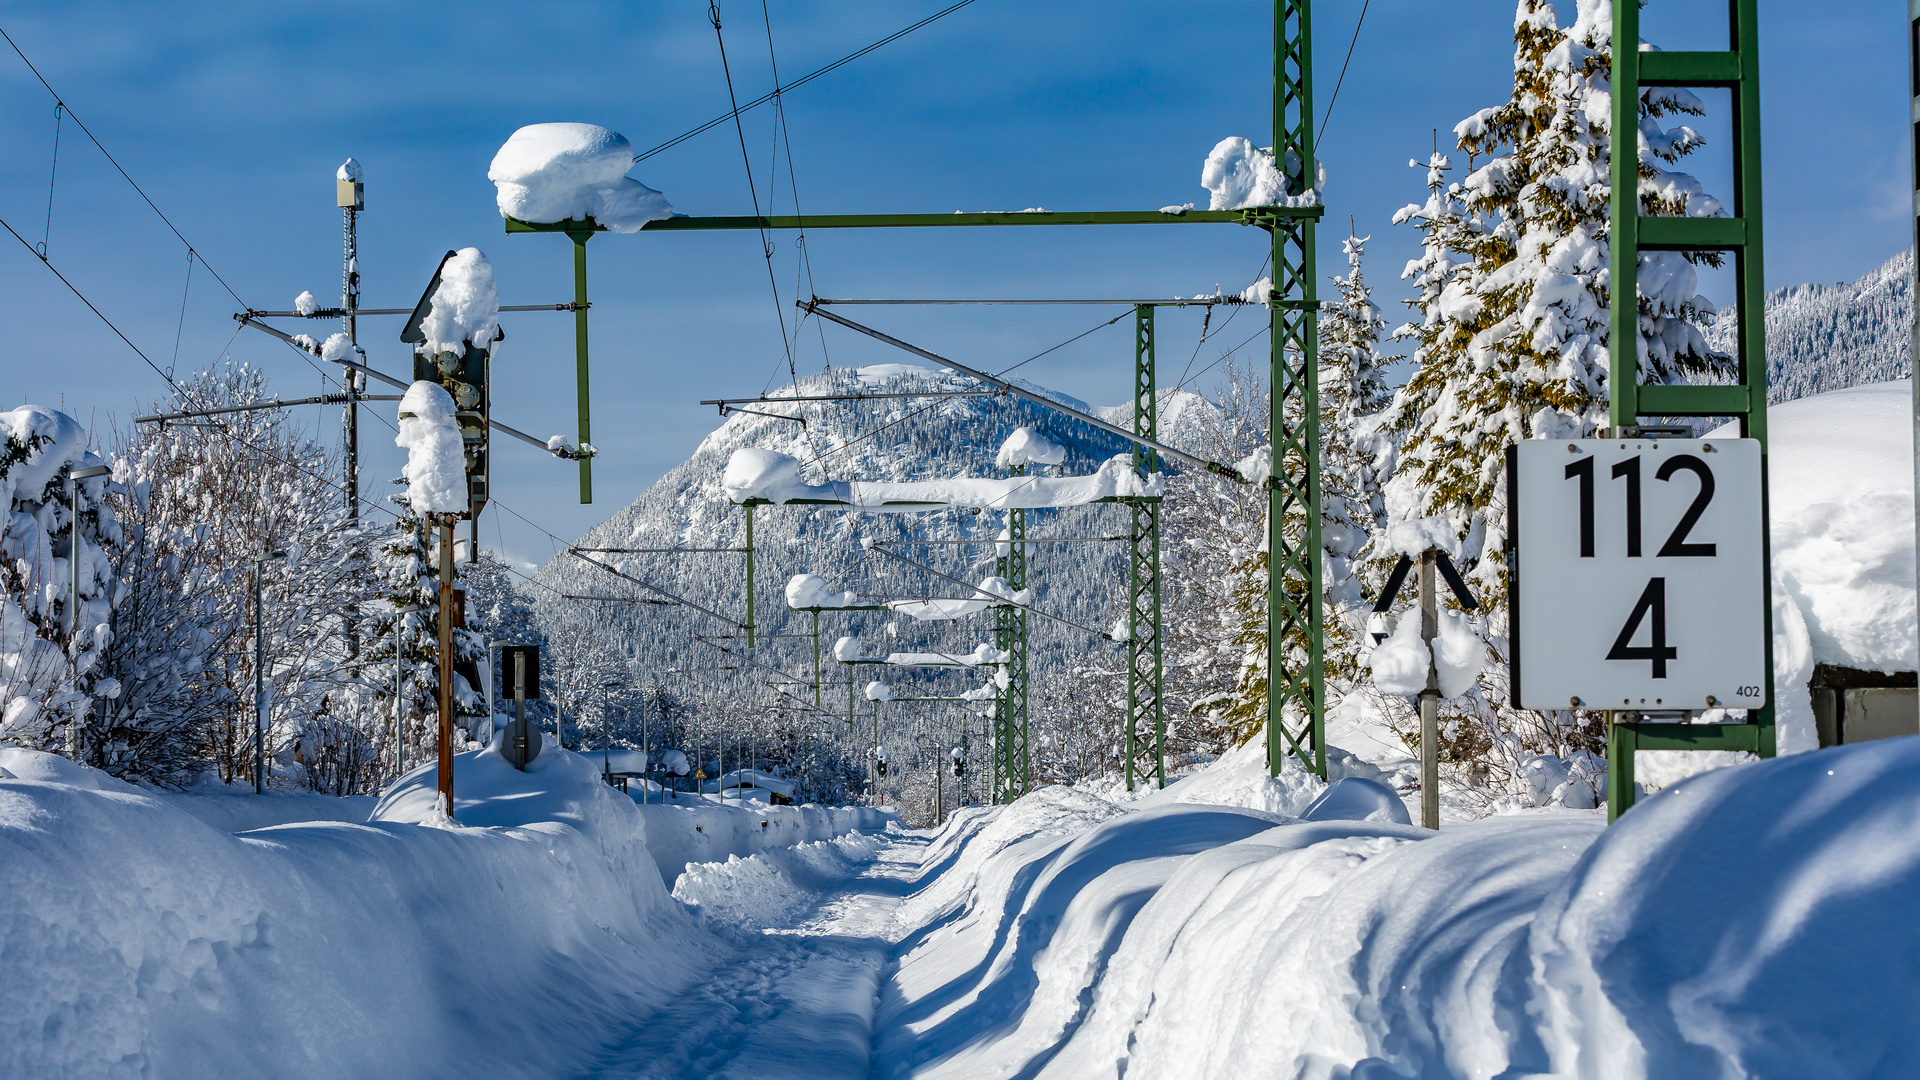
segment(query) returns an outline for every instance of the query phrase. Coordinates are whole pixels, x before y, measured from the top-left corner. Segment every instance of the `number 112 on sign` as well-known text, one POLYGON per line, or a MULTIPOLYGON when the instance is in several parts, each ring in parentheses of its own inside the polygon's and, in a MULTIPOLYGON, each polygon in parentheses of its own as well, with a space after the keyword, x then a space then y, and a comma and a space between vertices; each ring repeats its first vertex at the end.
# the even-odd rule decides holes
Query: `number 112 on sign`
POLYGON ((1767 701, 1766 642, 1768 613, 1763 538, 1761 453, 1757 440, 1629 440, 1532 440, 1507 450, 1512 704, 1522 708, 1667 710, 1759 707, 1767 701))

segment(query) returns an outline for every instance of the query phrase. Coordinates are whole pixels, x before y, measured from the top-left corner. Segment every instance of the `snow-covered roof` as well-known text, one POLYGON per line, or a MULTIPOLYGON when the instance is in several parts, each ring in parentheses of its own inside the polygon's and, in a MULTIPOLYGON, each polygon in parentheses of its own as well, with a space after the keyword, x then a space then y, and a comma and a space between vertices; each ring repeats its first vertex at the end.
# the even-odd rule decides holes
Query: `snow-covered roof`
MULTIPOLYGON (((1774 406, 1769 411, 1769 481, 1772 557, 1776 596, 1785 595, 1804 624, 1806 661, 1887 672, 1920 670, 1920 638, 1916 638, 1914 466, 1911 382, 1903 380, 1830 392, 1774 406)), ((1781 642, 1776 640, 1776 667, 1784 667, 1793 657, 1781 655, 1781 642)), ((1776 623, 1782 611, 1776 599, 1776 623)))
POLYGON ((911 512, 949 506, 989 509, 1025 508, 1030 509, 1081 505, 1127 497, 1159 498, 1164 491, 1163 475, 1155 473, 1143 478, 1134 471, 1130 455, 1117 455, 1102 464, 1093 475, 1074 477, 955 478, 943 480, 899 482, 851 481, 812 485, 802 481, 799 462, 791 456, 757 447, 736 449, 723 473, 722 485, 729 499, 737 504, 760 498, 776 504, 799 503, 842 505, 871 512, 911 512))

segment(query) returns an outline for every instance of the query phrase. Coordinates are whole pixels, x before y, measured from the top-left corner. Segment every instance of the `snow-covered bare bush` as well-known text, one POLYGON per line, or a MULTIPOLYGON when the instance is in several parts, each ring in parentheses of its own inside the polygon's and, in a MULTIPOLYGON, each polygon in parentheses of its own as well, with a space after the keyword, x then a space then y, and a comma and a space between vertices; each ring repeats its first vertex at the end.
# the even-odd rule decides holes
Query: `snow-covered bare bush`
MULTIPOLYGON (((351 524, 335 456, 279 410, 265 408, 187 424, 143 425, 121 436, 116 452, 128 481, 113 501, 129 528, 118 569, 128 588, 107 661, 123 689, 102 711, 101 745, 111 748, 137 716, 191 738, 195 755, 227 782, 251 776, 254 685, 254 571, 258 558, 262 588, 258 615, 265 640, 269 771, 275 780, 342 794, 368 790, 375 780, 365 712, 372 699, 361 681, 353 636, 362 604, 370 597, 363 533, 351 524)), ((232 364, 182 380, 179 393, 157 404, 156 412, 256 404, 271 397, 262 372, 232 364)))

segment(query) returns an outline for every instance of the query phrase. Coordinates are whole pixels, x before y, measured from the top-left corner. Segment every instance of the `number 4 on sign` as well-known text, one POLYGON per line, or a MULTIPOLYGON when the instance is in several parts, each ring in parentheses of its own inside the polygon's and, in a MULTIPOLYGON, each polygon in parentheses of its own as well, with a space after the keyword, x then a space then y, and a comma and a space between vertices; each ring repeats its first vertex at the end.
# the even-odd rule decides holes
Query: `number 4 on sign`
POLYGON ((1651 678, 1664 680, 1668 674, 1668 661, 1678 659, 1677 649, 1667 644, 1666 625, 1665 578, 1655 577, 1649 581, 1606 657, 1610 660, 1647 660, 1651 662, 1651 678), (1637 635, 1643 621, 1648 623, 1650 644, 1644 647, 1631 645, 1630 641, 1637 635))

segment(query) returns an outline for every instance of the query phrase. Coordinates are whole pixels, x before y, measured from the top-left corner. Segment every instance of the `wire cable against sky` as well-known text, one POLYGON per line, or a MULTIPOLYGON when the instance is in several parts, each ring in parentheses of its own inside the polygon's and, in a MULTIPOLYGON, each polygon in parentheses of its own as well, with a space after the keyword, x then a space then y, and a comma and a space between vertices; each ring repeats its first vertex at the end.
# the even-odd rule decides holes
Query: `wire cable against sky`
MULTIPOLYGON (((715 31, 730 101, 734 106, 731 115, 735 123, 755 218, 762 218, 742 123, 725 50, 718 0, 709 0, 709 20, 715 31)), ((776 278, 771 263, 773 248, 769 241, 765 227, 761 226, 758 231, 769 283, 772 290, 782 343, 790 371, 797 387, 797 374, 784 321, 784 310, 780 302, 776 278)))
POLYGON ((1339 75, 1320 124, 1320 133, 1324 134, 1328 119, 1335 104, 1349 64, 1351 60, 1364 19, 1371 0, 1363 0, 1363 5, 1339 75))
MULTIPOLYGON (((94 135, 52 87, 6 31, 0 27, 0 38, 4 38, 35 76, 55 99, 57 104, 87 136, 121 175, 182 243, 190 249, 194 247, 173 223, 94 135)), ((227 282, 201 256, 201 262, 235 301, 250 309, 227 282)))
MULTIPOLYGON (((790 91, 830 72, 970 4, 974 0, 960 0, 950 6, 909 26, 808 74, 785 86, 783 90, 790 91)), ((777 93, 768 93, 742 106, 737 106, 729 113, 715 118, 634 157, 636 164, 737 117, 740 113, 750 110, 775 99, 777 93)))

